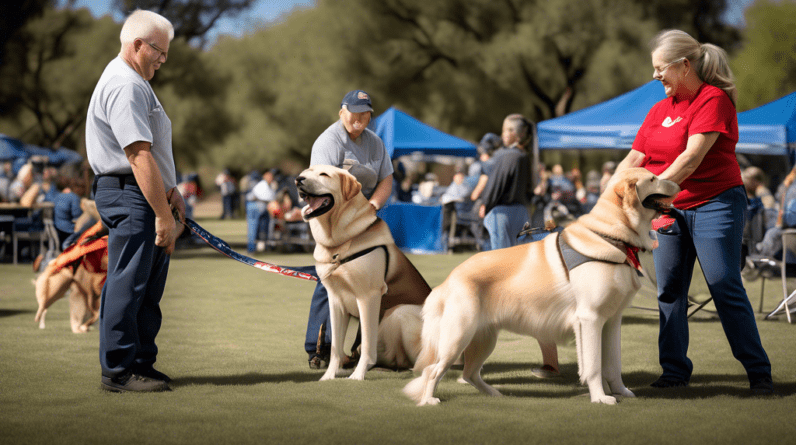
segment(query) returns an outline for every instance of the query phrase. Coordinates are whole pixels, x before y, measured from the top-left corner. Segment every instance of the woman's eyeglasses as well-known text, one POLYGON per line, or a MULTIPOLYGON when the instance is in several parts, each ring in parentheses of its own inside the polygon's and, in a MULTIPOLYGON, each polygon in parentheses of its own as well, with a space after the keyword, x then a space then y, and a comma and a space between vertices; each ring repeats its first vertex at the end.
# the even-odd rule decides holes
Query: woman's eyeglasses
POLYGON ((683 61, 687 58, 686 57, 682 57, 661 67, 659 68, 654 68, 654 71, 653 76, 663 75, 663 73, 672 65, 683 61))

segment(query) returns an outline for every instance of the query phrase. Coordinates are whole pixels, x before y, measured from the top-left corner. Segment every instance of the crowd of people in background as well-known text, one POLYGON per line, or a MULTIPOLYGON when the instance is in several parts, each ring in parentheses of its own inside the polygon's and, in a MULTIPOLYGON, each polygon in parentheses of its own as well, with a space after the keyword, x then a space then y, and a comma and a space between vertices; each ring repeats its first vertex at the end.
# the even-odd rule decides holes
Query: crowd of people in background
MULTIPOLYGON (((44 230, 45 209, 52 220, 57 239, 57 250, 61 250, 75 239, 75 222, 84 212, 84 200, 89 198, 88 176, 84 175, 85 168, 79 164, 73 164, 57 167, 50 164, 47 156, 32 156, 15 169, 15 163, 11 161, 4 161, 0 173, 0 203, 16 204, 20 210, 29 209, 26 215, 19 215, 2 221, 3 226, 0 230, 4 236, 0 237, 0 249, 4 254, 10 250, 5 248, 10 241, 11 232, 40 232, 44 230)), ((19 256, 23 259, 33 260, 37 257, 46 253, 37 250, 37 244, 21 245, 19 256)))
MULTIPOLYGON (((772 276, 780 273, 780 265, 776 262, 781 260, 783 255, 782 230, 796 227, 796 166, 792 169, 772 193, 768 186, 769 180, 760 168, 750 165, 741 172, 748 203, 746 217, 747 222, 744 231, 744 260, 742 274, 747 281, 753 281, 762 275, 772 276)), ((796 262, 796 256, 788 251, 786 259, 789 263, 796 262)))
MULTIPOLYGON (((441 205, 443 209, 443 234, 450 229, 451 215, 455 213, 459 221, 483 221, 484 217, 478 215, 479 207, 483 201, 480 195, 486 185, 493 163, 493 155, 504 149, 498 135, 488 132, 478 145, 478 158, 470 162, 459 161, 452 166, 452 175, 447 183, 441 183, 439 175, 433 172, 421 173, 427 166, 400 160, 394 161, 394 185, 388 203, 407 202, 422 205, 441 205)), ((221 195, 222 206, 219 219, 245 217, 247 221, 247 251, 260 253, 266 249, 266 240, 278 237, 285 228, 284 222, 300 222, 300 204, 292 175, 285 174, 278 168, 270 168, 263 171, 253 170, 237 179, 229 169, 222 170, 215 178, 215 191, 221 195), (277 232, 269 233, 269 225, 276 228, 277 232), (272 218, 278 221, 271 225, 272 218)), ((610 176, 617 163, 610 161, 603 166, 603 171, 590 170, 584 178, 577 166, 566 172, 559 163, 550 167, 540 164, 539 175, 541 180, 534 190, 528 192, 526 207, 530 213, 522 222, 530 221, 535 227, 542 227, 548 219, 564 224, 589 211, 595 204, 605 184, 605 178, 610 176)), ((184 176, 178 186, 186 203, 186 216, 192 217, 194 205, 203 192, 198 184, 199 178, 195 172, 184 176)), ((479 249, 486 250, 491 247, 485 243, 479 249)))
MULTIPOLYGON (((478 157, 472 160, 456 162, 452 167, 452 175, 448 184, 441 184, 437 174, 431 172, 421 173, 426 166, 400 160, 395 161, 394 187, 389 202, 409 202, 421 205, 441 205, 443 209, 443 233, 448 233, 453 213, 459 221, 480 222, 469 229, 483 228, 484 243, 478 249, 490 250, 489 236, 477 211, 483 200, 480 195, 492 170, 495 156, 505 149, 499 136, 494 133, 486 133, 477 146, 478 157)), ((284 223, 301 221, 300 206, 292 175, 285 174, 276 167, 263 171, 253 170, 238 179, 226 168, 215 177, 216 192, 221 195, 222 207, 219 218, 224 219, 246 216, 247 224, 247 251, 265 251, 267 240, 280 237, 289 225, 284 223)), ((796 227, 796 170, 790 172, 780 184, 775 183, 758 166, 747 166, 741 173, 749 203, 746 214, 747 222, 744 233, 744 279, 754 280, 763 272, 773 273, 782 254, 781 233, 783 228, 796 227)), ((73 223, 83 212, 81 200, 91 199, 90 185, 79 167, 69 166, 60 169, 46 164, 48 160, 33 157, 15 171, 13 162, 4 161, 0 173, 0 202, 15 203, 29 207, 45 202, 52 203, 54 224, 58 234, 59 249, 64 249, 77 229, 73 223)), ((549 221, 564 225, 591 210, 617 167, 616 161, 606 161, 600 171, 592 168, 584 176, 577 166, 565 171, 562 165, 539 165, 539 182, 528 196, 528 221, 532 227, 542 227, 549 221)), ((177 188, 185 201, 186 217, 193 218, 195 205, 205 194, 198 173, 180 174, 177 188)), ((14 219, 14 230, 42 230, 41 212, 33 212, 32 216, 14 219)), ((24 245, 24 257, 35 258, 38 251, 29 251, 24 245)))
MULTIPOLYGON (((469 230, 484 229, 484 242, 478 250, 490 250, 488 231, 482 227, 484 218, 477 214, 483 200, 481 195, 494 165, 494 156, 504 149, 500 137, 493 133, 486 133, 478 145, 478 159, 455 162, 448 184, 441 184, 438 174, 431 172, 422 173, 426 165, 406 167, 413 162, 394 160, 394 187, 388 202, 406 202, 421 205, 440 205, 443 209, 443 233, 449 232, 453 214, 461 222, 480 222, 469 230)), ((301 222, 300 205, 292 175, 286 174, 276 167, 263 171, 253 170, 237 179, 227 168, 216 176, 216 192, 221 195, 222 209, 219 218, 245 217, 247 221, 247 251, 260 253, 266 249, 266 240, 281 237, 290 222, 301 222)), ((754 280, 771 262, 765 260, 781 256, 782 249, 779 237, 782 228, 796 227, 796 171, 792 172, 779 184, 773 184, 760 167, 750 166, 743 170, 742 175, 749 202, 744 240, 746 277, 754 280)), ((577 166, 566 171, 561 164, 539 165, 539 182, 527 197, 528 221, 531 227, 544 227, 550 220, 560 227, 590 211, 597 201, 617 166, 615 161, 605 161, 600 170, 592 169, 584 175, 577 166)), ((193 218, 194 205, 204 194, 197 172, 183 175, 178 187, 186 203, 186 217, 193 218)), ((29 173, 22 169, 22 178, 8 180, 8 175, 0 176, 0 195, 5 202, 10 188, 18 197, 32 181, 23 179, 29 173), (12 182, 16 183, 13 188, 7 186, 12 182)), ((86 196, 80 184, 69 186, 66 178, 60 178, 57 189, 69 196, 77 187, 79 196, 86 196)), ((52 199, 49 186, 42 186, 39 200, 52 199)), ((62 218, 59 230, 69 231, 69 225, 62 218)))

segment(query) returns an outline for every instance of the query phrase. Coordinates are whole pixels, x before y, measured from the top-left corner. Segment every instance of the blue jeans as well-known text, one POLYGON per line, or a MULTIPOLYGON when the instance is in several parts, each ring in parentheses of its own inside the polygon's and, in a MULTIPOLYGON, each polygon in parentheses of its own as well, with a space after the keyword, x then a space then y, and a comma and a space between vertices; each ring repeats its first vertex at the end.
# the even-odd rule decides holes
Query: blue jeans
POLYGON ((518 244, 517 236, 523 228, 524 224, 530 220, 526 207, 520 203, 506 206, 497 206, 491 209, 485 216, 484 221, 484 225, 490 236, 491 250, 514 246, 518 244))
POLYGON ((220 219, 224 219, 226 217, 233 218, 234 214, 234 203, 235 195, 223 195, 222 198, 223 212, 220 219))
POLYGON ((106 281, 102 290, 99 324, 99 352, 102 375, 113 378, 137 366, 148 367, 155 363, 158 350, 154 340, 162 324, 162 316, 159 304, 163 294, 169 266, 169 256, 165 254, 163 249, 155 245, 155 214, 130 174, 126 177, 101 176, 96 179, 95 198, 98 211, 105 225, 109 228, 108 243, 108 271, 106 281))
MULTIPOLYGON (((318 346, 319 333, 321 325, 325 323, 325 337, 322 341, 321 350, 325 352, 329 351, 331 347, 331 328, 329 304, 327 290, 320 281, 317 284, 312 297, 305 339, 305 351, 309 354, 314 354, 318 346)), ((312 272, 314 275, 314 266, 312 272)))
MULTIPOLYGON (((318 281, 312 297, 305 339, 305 351, 311 355, 316 352, 320 328, 325 322, 326 326, 325 336, 322 342, 321 348, 325 352, 329 352, 331 345, 331 328, 328 295, 327 290, 320 281, 318 281)), ((318 278, 315 266, 298 266, 291 269, 310 274, 318 278)))
POLYGON ((258 226, 261 212, 260 207, 257 201, 246 201, 246 208, 247 232, 247 251, 252 252, 256 251, 256 246, 258 231, 258 226))
POLYGON ((762 345, 751 305, 740 276, 741 248, 747 198, 742 187, 738 186, 724 192, 699 207, 687 210, 674 210, 671 215, 676 221, 671 227, 658 232, 659 247, 653 251, 657 279, 660 316, 659 349, 659 358, 663 371, 663 377, 689 381, 694 367, 687 355, 689 336, 687 317, 688 301, 687 297, 695 263, 698 259, 734 357, 743 365, 751 381, 771 376, 770 362, 762 345))

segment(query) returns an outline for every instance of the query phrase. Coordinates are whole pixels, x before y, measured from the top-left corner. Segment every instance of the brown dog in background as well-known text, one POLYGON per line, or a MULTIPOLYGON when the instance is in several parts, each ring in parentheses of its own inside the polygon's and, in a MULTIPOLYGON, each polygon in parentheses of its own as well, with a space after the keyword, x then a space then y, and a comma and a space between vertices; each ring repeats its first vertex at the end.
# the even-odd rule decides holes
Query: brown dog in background
POLYGON ((107 273, 107 239, 101 222, 97 222, 94 226, 84 232, 77 241, 47 265, 45 269, 34 282, 38 307, 35 321, 39 323, 39 328, 44 329, 47 309, 56 301, 60 299, 71 289, 69 300, 71 330, 75 333, 85 333, 99 319, 100 297, 107 273))

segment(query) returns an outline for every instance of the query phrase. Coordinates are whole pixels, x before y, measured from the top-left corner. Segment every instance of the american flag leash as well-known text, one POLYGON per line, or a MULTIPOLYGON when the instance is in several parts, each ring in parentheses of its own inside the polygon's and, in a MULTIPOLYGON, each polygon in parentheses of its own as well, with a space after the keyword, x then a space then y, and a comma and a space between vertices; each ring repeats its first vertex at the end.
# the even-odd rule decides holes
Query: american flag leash
POLYGON ((317 277, 311 274, 257 260, 234 251, 226 242, 211 234, 190 218, 184 218, 183 224, 195 234, 214 249, 227 257, 248 265, 265 271, 279 274, 285 276, 297 278, 312 281, 318 281, 317 277))

